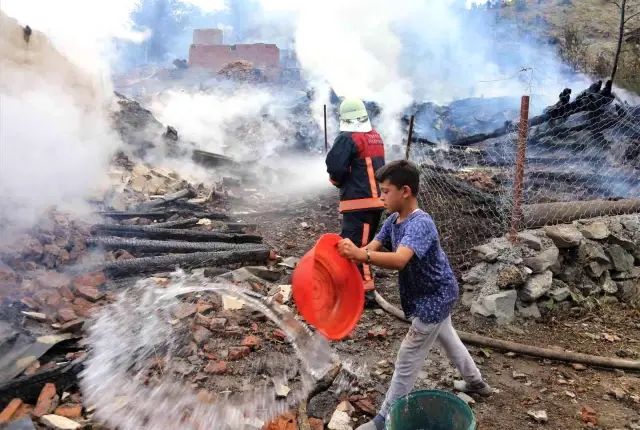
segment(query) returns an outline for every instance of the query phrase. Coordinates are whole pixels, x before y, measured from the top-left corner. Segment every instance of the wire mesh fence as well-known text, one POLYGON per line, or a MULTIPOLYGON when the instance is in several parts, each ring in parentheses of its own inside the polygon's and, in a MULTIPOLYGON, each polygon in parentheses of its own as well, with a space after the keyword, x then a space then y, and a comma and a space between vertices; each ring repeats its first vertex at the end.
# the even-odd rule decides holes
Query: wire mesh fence
MULTIPOLYGON (((595 214, 604 215, 615 213, 618 209, 609 207, 607 202, 640 198, 640 110, 616 99, 614 95, 596 85, 576 97, 572 102, 564 91, 557 104, 543 109, 536 105, 535 95, 531 96, 533 111, 542 112, 536 116, 529 116, 522 186, 523 215, 519 219, 518 230, 582 218, 595 214), (555 215, 548 215, 551 208, 555 215)), ((443 246, 457 270, 464 270, 471 262, 470 256, 471 248, 509 232, 513 213, 519 128, 518 117, 511 112, 511 120, 498 129, 446 143, 412 143, 410 158, 421 166, 422 177, 419 198, 422 207, 433 216, 439 230, 443 246)))

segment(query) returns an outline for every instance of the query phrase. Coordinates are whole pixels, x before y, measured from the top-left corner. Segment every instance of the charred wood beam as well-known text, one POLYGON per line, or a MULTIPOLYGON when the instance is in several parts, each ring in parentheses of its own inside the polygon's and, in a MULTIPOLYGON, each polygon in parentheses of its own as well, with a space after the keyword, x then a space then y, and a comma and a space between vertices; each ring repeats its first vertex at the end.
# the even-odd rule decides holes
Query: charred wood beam
POLYGON ((150 226, 129 226, 102 224, 97 224, 92 227, 92 234, 125 237, 135 237, 164 240, 181 240, 193 242, 216 242, 239 243, 258 243, 262 242, 262 237, 258 235, 227 233, 193 230, 167 229, 150 226))
POLYGON ((435 168, 423 165, 421 168, 421 182, 425 184, 436 184, 443 191, 452 195, 468 198, 474 203, 478 205, 494 206, 497 207, 501 204, 496 197, 488 193, 479 190, 470 185, 466 182, 457 178, 450 174, 440 172, 435 168))
POLYGON ((58 395, 62 395, 62 393, 77 385, 78 380, 78 376, 84 368, 84 363, 85 356, 65 365, 61 365, 54 369, 40 372, 33 375, 15 378, 1 385, 0 386, 0 409, 4 409, 9 402, 14 398, 20 398, 26 403, 31 404, 35 404, 42 389, 46 383, 55 383, 58 395))
POLYGON ((247 230, 256 230, 257 228, 257 224, 253 223, 227 223, 226 226, 229 231, 234 232, 240 232, 246 229, 247 230))
POLYGON ((610 201, 600 200, 534 204, 523 206, 523 213, 522 224, 524 228, 539 228, 548 225, 568 223, 578 219, 627 214, 640 212, 640 199, 626 199, 628 200, 610 201))
POLYGON ((74 272, 81 273, 103 271, 110 277, 123 277, 146 273, 154 273, 174 270, 178 267, 187 269, 234 264, 242 264, 263 263, 269 258, 270 252, 269 247, 261 246, 250 250, 243 250, 212 252, 201 252, 153 257, 147 257, 107 262, 90 266, 75 268, 74 272))
POLYGON ((186 197, 191 198, 196 197, 197 193, 195 189, 190 185, 185 189, 181 190, 175 193, 167 195, 138 205, 137 210, 146 210, 166 205, 166 204, 186 197))
MULTIPOLYGON (((596 112, 600 110, 605 106, 613 101, 614 97, 609 87, 605 86, 601 91, 596 93, 584 92, 578 96, 575 101, 564 104, 559 103, 547 109, 544 113, 529 120, 529 127, 537 126, 548 122, 554 120, 565 118, 577 113, 584 112, 596 112)), ((504 126, 488 133, 481 133, 469 136, 450 142, 451 146, 467 146, 482 142, 489 139, 500 137, 519 129, 519 123, 511 123, 507 122, 504 126)), ((418 138, 413 138, 412 142, 419 142, 418 138)))
POLYGON ((184 228, 194 226, 198 224, 199 218, 188 218, 180 220, 173 221, 169 221, 161 223, 157 223, 153 224, 154 227, 159 228, 184 228))
POLYGON ((241 244, 218 242, 194 242, 170 240, 165 241, 159 240, 151 240, 131 238, 111 237, 95 237, 86 239, 86 245, 97 246, 109 250, 116 250, 123 249, 136 252, 161 253, 188 253, 205 251, 210 252, 236 250, 245 250, 260 249, 262 245, 256 244, 241 244))
POLYGON ((139 211, 111 211, 97 212, 96 214, 106 218, 119 219, 141 218, 156 219, 165 219, 175 215, 202 218, 207 218, 213 220, 225 220, 229 218, 228 214, 219 212, 214 212, 183 210, 167 210, 157 209, 159 210, 139 211))

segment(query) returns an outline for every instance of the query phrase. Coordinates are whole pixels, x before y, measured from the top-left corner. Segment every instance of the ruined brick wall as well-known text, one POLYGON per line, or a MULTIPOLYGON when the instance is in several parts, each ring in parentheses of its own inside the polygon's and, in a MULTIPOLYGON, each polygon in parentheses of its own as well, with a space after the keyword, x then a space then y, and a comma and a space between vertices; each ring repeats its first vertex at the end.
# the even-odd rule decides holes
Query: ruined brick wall
POLYGON ((197 45, 223 45, 223 31, 219 29, 195 29, 193 32, 193 43, 197 45))
POLYGON ((231 62, 239 60, 244 60, 252 63, 255 68, 280 68, 279 59, 280 55, 278 46, 271 44, 260 44, 218 45, 203 45, 195 44, 191 45, 189 53, 189 67, 209 69, 216 72, 231 62))

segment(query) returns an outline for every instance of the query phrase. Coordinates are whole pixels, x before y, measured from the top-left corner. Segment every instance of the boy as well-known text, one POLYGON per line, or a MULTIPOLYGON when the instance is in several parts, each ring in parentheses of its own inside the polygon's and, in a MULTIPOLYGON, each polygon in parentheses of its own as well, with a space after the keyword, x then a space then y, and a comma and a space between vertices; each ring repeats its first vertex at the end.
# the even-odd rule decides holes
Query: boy
POLYGON ((447 258, 440 245, 437 230, 432 218, 418 208, 419 172, 416 166, 406 160, 398 160, 388 164, 376 172, 376 180, 380 183, 381 197, 390 214, 379 233, 369 245, 360 249, 348 239, 342 240, 337 247, 341 255, 352 260, 399 271, 399 284, 402 307, 407 318, 412 318, 412 324, 399 350, 391 383, 384 402, 377 416, 371 421, 359 427, 358 430, 381 430, 390 407, 398 398, 407 394, 411 391, 430 349, 435 341, 439 340, 447 355, 463 376, 464 381, 456 381, 453 386, 459 391, 489 396, 493 391, 482 377, 470 354, 457 335, 452 325, 450 313, 458 296, 458 285, 447 258), (394 252, 379 252, 383 245, 394 252))

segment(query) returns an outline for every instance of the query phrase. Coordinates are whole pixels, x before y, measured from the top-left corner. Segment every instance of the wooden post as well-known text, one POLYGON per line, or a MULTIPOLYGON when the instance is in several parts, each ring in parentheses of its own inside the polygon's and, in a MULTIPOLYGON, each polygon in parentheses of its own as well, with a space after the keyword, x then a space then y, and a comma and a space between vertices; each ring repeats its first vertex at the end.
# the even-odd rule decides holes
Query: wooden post
POLYGON ((511 223, 510 239, 512 243, 516 242, 518 231, 522 215, 522 205, 524 181, 524 172, 526 161, 526 148, 528 129, 529 103, 529 96, 522 96, 521 103, 521 111, 519 127, 519 133, 517 151, 516 165, 514 181, 514 204, 512 212, 511 223))
POLYGON ((410 155, 410 150, 412 138, 414 123, 414 115, 412 115, 410 119, 407 142, 406 146, 405 159, 409 161, 410 155))
POLYGON ((327 107, 325 103, 324 108, 324 130, 325 148, 325 152, 328 152, 328 147, 327 128, 327 107))

